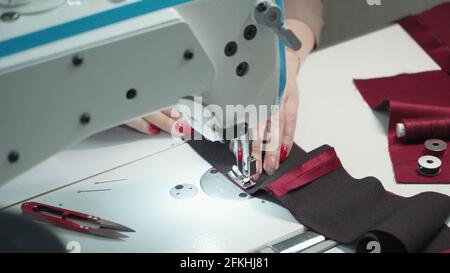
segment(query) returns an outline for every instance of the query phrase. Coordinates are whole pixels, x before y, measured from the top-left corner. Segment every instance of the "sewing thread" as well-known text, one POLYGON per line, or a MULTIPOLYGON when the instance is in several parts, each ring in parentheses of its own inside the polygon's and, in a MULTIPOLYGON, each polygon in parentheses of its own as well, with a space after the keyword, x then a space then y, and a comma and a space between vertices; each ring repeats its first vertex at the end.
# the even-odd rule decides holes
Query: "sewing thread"
POLYGON ((405 141, 423 141, 429 139, 435 138, 445 140, 450 140, 450 117, 436 117, 432 118, 423 118, 407 119, 403 119, 402 122, 397 124, 397 137, 405 141))

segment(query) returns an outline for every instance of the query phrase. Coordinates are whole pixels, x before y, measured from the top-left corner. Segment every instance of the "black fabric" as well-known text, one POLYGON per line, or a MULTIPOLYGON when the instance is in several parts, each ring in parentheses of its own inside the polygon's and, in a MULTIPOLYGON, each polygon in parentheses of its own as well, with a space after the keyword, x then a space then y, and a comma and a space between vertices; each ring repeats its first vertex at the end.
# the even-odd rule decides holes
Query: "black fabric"
MULTIPOLYGON (((309 228, 329 238, 345 244, 357 242, 357 252, 370 252, 371 248, 366 244, 372 241, 378 242, 381 246, 381 252, 440 252, 450 249, 450 229, 444 224, 450 213, 450 197, 439 193, 427 192, 408 198, 393 195, 385 190, 380 182, 375 177, 367 177, 360 180, 352 178, 344 169, 341 168, 326 175, 303 187, 292 191, 278 199, 283 206, 287 208, 298 221, 309 228)), ((227 172, 235 161, 234 155, 228 150, 226 145, 204 141, 190 141, 190 146, 207 161, 221 172, 227 172)), ((262 189, 268 184, 276 180, 281 176, 306 161, 316 156, 330 147, 325 145, 309 153, 304 152, 301 148, 295 145, 289 157, 280 167, 279 171, 272 177, 263 176, 256 186, 246 192, 253 194, 262 189)))
MULTIPOLYGON (((236 162, 236 159, 233 153, 228 150, 228 141, 225 145, 219 142, 212 142, 205 140, 200 141, 198 140, 191 140, 187 142, 197 153, 221 173, 227 173, 236 162)), ((248 193, 252 194, 256 194, 259 190, 264 189, 265 185, 280 178, 282 175, 298 166, 300 161, 302 162, 326 149, 325 146, 320 149, 315 150, 314 153, 310 153, 308 154, 298 146, 294 144, 291 153, 296 155, 288 157, 280 166, 279 170, 272 176, 267 176, 264 172, 261 176, 257 185, 247 190, 248 193)))
POLYGON ((442 252, 442 251, 446 246, 448 252, 448 248, 450 245, 450 228, 447 227, 449 226, 443 226, 439 231, 435 237, 429 242, 427 246, 425 246, 422 250, 422 252, 429 253, 435 253, 442 252))
MULTIPOLYGON (((373 236, 378 238, 384 252, 418 252, 425 247, 439 231, 448 217, 450 210, 450 198, 442 194, 427 192, 408 198, 394 196, 385 191, 378 180, 372 177, 357 180, 351 177, 342 168, 320 178, 302 188, 295 190, 281 198, 282 204, 304 225, 328 237, 343 243, 352 243, 361 239, 373 236)), ((443 245, 442 251, 450 247, 443 245)))
POLYGON ((63 245, 55 235, 45 228, 31 221, 18 216, 2 212, 0 215, 0 253, 65 253, 66 251, 63 245))

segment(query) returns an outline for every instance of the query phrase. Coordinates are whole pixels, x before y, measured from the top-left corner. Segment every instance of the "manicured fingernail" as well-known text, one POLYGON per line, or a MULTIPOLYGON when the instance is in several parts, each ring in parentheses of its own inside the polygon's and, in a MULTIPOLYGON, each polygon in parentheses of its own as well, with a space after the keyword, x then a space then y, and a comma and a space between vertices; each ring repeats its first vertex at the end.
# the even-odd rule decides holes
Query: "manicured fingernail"
POLYGON ((184 126, 183 123, 179 122, 177 122, 175 123, 175 127, 181 135, 182 133, 183 135, 184 130, 184 126))
POLYGON ((243 152, 242 147, 239 147, 238 150, 237 154, 238 153, 237 157, 238 155, 238 162, 241 163, 242 163, 243 157, 243 152))
POLYGON ((288 154, 288 150, 287 146, 282 145, 284 146, 281 147, 280 154, 280 162, 282 162, 286 160, 288 154))
POLYGON ((184 125, 185 129, 184 127, 185 131, 184 129, 186 135, 191 136, 193 136, 194 132, 193 128, 188 124, 186 124, 184 125))
POLYGON ((260 175, 258 174, 254 174, 252 177, 253 180, 256 181, 259 179, 260 175))
POLYGON ((157 133, 158 135, 161 131, 162 130, 158 127, 152 124, 150 124, 149 127, 149 132, 156 135, 157 133))
POLYGON ((265 162, 266 168, 266 173, 270 176, 274 174, 276 170, 278 163, 276 157, 273 155, 269 155, 265 162))
POLYGON ((189 136, 189 132, 191 137, 192 136, 194 132, 193 128, 187 124, 185 124, 181 122, 176 122, 175 125, 175 127, 180 134, 184 134, 188 136, 189 136))

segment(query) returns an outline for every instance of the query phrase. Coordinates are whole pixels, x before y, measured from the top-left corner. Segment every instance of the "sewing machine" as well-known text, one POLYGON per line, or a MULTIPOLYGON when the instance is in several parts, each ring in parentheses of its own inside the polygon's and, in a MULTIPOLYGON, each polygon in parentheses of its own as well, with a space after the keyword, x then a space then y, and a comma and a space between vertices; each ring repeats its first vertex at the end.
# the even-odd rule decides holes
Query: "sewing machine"
MULTIPOLYGON (((2 210, 24 197, 48 190, 51 173, 39 168, 48 164, 46 159, 67 147, 77 149, 85 144, 76 144, 88 137, 142 115, 174 104, 196 131, 211 141, 231 140, 231 150, 238 158, 238 149, 243 151, 243 161, 238 160, 230 178, 243 188, 254 186, 251 176, 256 172, 255 160, 251 155, 250 130, 270 115, 271 105, 277 105, 285 87, 284 62, 285 45, 298 50, 302 44, 283 23, 283 1, 237 0, 208 0, 124 1, 0 0, 0 117, 2 128, 0 135, 0 185, 2 189, 2 210), (249 119, 245 112, 246 106, 270 106, 257 119, 249 119), (229 105, 243 105, 231 114, 216 115, 217 108, 224 110, 229 105), (39 183, 35 183, 35 169, 39 174, 39 183), (20 190, 9 191, 11 186, 20 190)), ((242 195, 241 191, 229 182, 223 183, 221 176, 212 175, 207 164, 197 164, 192 170, 184 173, 185 177, 201 176, 202 188, 210 196, 220 193, 219 199, 248 200, 248 204, 236 218, 251 225, 278 223, 278 230, 253 239, 252 247, 262 245, 268 237, 277 238, 281 235, 302 233, 303 229, 284 208, 272 203, 242 195), (266 211, 257 223, 247 216, 252 213, 253 205, 261 206, 266 211)), ((95 241, 95 248, 88 247, 86 251, 163 251, 190 250, 167 242, 141 245, 149 235, 163 231, 159 225, 155 231, 145 223, 133 223, 140 231, 125 248, 117 248, 118 244, 82 236, 74 239, 85 247, 95 241)), ((64 167, 64 179, 58 178, 60 187, 69 179, 95 173, 107 166, 133 161, 138 157, 136 146, 128 146, 115 163, 96 152, 91 158, 96 158, 95 168, 87 170, 78 162, 76 170, 70 176, 70 163, 64 167)), ((224 204, 220 201, 203 212, 205 219, 191 222, 198 233, 190 234, 193 240, 207 241, 190 246, 198 250, 218 250, 217 246, 209 246, 208 235, 215 229, 203 223, 208 220, 219 223, 211 213, 239 206, 241 202, 224 204)), ((152 156, 169 148, 176 151, 179 140, 169 139, 152 140, 140 145, 139 150, 146 149, 146 157, 154 163, 160 160, 152 156)), ((128 209, 112 210, 106 205, 99 208, 90 202, 82 201, 71 193, 63 201, 69 207, 89 205, 80 210, 104 209, 116 217, 127 215, 128 209)), ((128 186, 136 193, 147 192, 146 198, 155 198, 169 207, 174 207, 173 198, 141 185, 139 191, 131 182, 128 186)), ((164 172, 155 171, 151 177, 164 183, 154 183, 151 187, 164 187, 165 180, 178 179, 165 173, 168 169, 155 168, 164 172)), ((175 163, 181 164, 192 159, 182 155, 175 163)), ((65 237, 64 231, 56 229, 60 236, 65 237)), ((158 222, 171 224, 161 218, 158 222)), ((127 132, 126 139, 135 133, 127 132)), ((77 194, 86 192, 78 189, 77 194)))
POLYGON ((0 36, 0 85, 2 92, 0 107, 2 130, 0 145, 0 184, 7 181, 71 144, 77 143, 89 136, 137 117, 178 103, 178 108, 196 130, 211 141, 233 140, 235 155, 242 148, 243 160, 236 169, 239 179, 234 179, 244 188, 254 185, 250 178, 256 171, 256 161, 251 155, 249 130, 270 116, 270 106, 277 104, 285 86, 284 63, 284 44, 298 50, 301 44, 297 37, 283 24, 282 1, 237 0, 223 1, 216 0, 202 1, 177 0, 157 1, 97 1, 90 3, 79 1, 43 1, 9 0, 0 2, 2 20, 0 36), (246 117, 245 106, 269 106, 258 119, 246 117), (226 106, 244 105, 233 113, 225 113, 226 106), (218 115, 214 110, 218 108, 224 112, 218 115), (214 114, 204 118, 204 111, 214 114), (202 102, 196 101, 195 96, 201 96, 202 102))
MULTIPOLYGON (((8 157, 11 148, 17 149, 20 155, 18 163, 28 157, 18 147, 7 147, 4 141, 0 142, 1 151, 0 210, 15 214, 21 214, 20 205, 23 200, 31 200, 95 214, 128 225, 137 231, 124 241, 115 241, 81 234, 47 225, 72 252, 137 252, 141 251, 174 252, 238 252, 259 250, 267 246, 290 240, 305 231, 305 227, 296 221, 286 209, 267 199, 238 196, 243 192, 234 187, 223 188, 220 197, 214 185, 202 182, 214 182, 215 177, 210 176, 210 166, 182 141, 165 136, 144 136, 119 126, 88 138, 67 148, 26 171, 18 169, 20 164, 9 164, 8 157), (177 199, 172 194, 178 184, 193 186, 191 192, 187 186, 177 199), (3 169, 17 168, 6 176, 3 169)), ((350 41, 313 53, 302 67, 300 84, 301 96, 295 142, 308 151, 326 143, 335 147, 345 167, 353 177, 360 178, 371 175, 380 179, 386 189, 399 195, 410 196, 426 191, 435 191, 450 195, 448 185, 408 185, 396 183, 389 160, 386 138, 387 116, 378 112, 375 116, 358 94, 352 82, 354 78, 370 78, 407 72, 412 73, 440 68, 433 61, 401 27, 395 25, 350 41), (370 53, 383 50, 384 56, 370 53)), ((22 34, 135 2, 117 3, 101 0, 97 1, 82 1, 80 6, 62 6, 43 14, 45 21, 23 14, 16 21, 0 24, 0 44, 20 30, 22 34), (6 27, 14 29, 14 33, 3 31, 6 27)), ((241 59, 243 50, 249 50, 263 30, 258 27, 258 33, 252 41, 242 40, 242 32, 225 37, 217 35, 217 50, 211 51, 220 53, 222 71, 234 70, 241 59), (238 52, 230 58, 223 57, 225 44, 234 39, 238 45, 238 52)), ((12 140, 4 135, 12 133, 1 127, 0 138, 27 144, 22 138, 29 141, 41 134, 51 143, 58 135, 67 134, 62 126, 55 132, 41 132, 41 119, 36 119, 37 115, 25 109, 29 116, 21 119, 28 128, 19 128, 31 135, 14 135, 12 140)), ((67 42, 55 42, 58 46, 47 45, 0 58, 0 79, 7 73, 5 69, 15 67, 13 61, 26 67, 26 59, 33 60, 36 53, 57 52, 62 46, 70 48, 76 39, 68 38, 67 42)), ((58 114, 60 118, 73 121, 85 135, 99 113, 90 99, 81 104, 85 107, 74 116, 61 109, 70 109, 71 105, 61 105, 58 114), (79 123, 81 113, 89 110, 92 119, 86 128, 79 123)), ((117 83, 108 93, 121 97, 111 107, 119 107, 130 87, 127 83, 117 83)), ((1 124, 14 120, 9 112, 5 113, 4 106, 13 111, 12 107, 4 102, 4 89, 0 88, 1 124)), ((65 71, 77 71, 71 62, 78 51, 74 50, 65 60, 65 71)), ((100 32, 93 30, 94 34, 80 34, 84 41, 99 38, 100 32)), ((105 35, 120 35, 122 30, 108 26, 105 35)), ((78 68, 86 67, 93 55, 88 55, 83 51, 84 62, 78 68)), ((351 252, 352 250, 341 245, 329 252, 351 252)), ((275 34, 267 29, 273 42, 272 49, 278 50, 275 34)), ((183 10, 198 0, 175 7, 172 11, 183 10)), ((40 96, 36 95, 23 108, 40 101, 40 96)), ((172 12, 160 10, 153 13, 156 17, 172 12)), ((275 71, 280 65, 275 55, 272 66, 275 71)), ((133 86, 138 92, 136 98, 144 96, 143 89, 133 86)), ((240 11, 232 11, 232 25, 240 11)), ((185 47, 180 47, 179 59, 183 59, 185 47)), ((56 115, 48 113, 45 118, 57 119, 56 115)), ((90 70, 91 75, 101 75, 97 70, 90 70)), ((106 74, 100 79, 114 80, 106 74)), ((213 16, 222 18, 222 13, 218 12, 213 16)), ((98 107, 109 108, 98 101, 98 107)), ((133 98, 125 103, 139 102, 133 98)), ((174 75, 165 81, 178 79, 174 75)), ((223 23, 218 29, 225 32, 223 23)), ((48 102, 47 107, 58 107, 48 102)), ((199 55, 195 51, 193 61, 199 55)), ((137 27, 129 23, 128 28, 137 27)), ((39 84, 31 81, 30 86, 39 84)), ((36 151, 44 149, 36 146, 36 151)), ((19 79, 18 84, 25 84, 19 79)))

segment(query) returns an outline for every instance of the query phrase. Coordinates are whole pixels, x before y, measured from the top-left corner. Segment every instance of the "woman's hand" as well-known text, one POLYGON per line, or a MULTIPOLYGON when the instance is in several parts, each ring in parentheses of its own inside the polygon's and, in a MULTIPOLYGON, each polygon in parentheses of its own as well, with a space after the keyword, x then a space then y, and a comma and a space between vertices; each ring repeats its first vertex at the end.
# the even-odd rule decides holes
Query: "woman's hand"
POLYGON ((171 108, 169 108, 160 112, 156 112, 133 120, 125 124, 136 130, 145 134, 159 134, 161 130, 162 130, 176 137, 180 137, 188 135, 191 135, 192 131, 191 127, 181 118, 180 114, 171 108))
MULTIPOLYGON (((294 19, 287 19, 286 23, 302 41, 302 48, 296 52, 286 50, 286 70, 287 74, 285 95, 280 105, 279 115, 275 115, 265 123, 257 128, 255 132, 257 136, 253 138, 252 155, 257 159, 257 173, 253 177, 256 181, 264 170, 268 175, 272 175, 278 170, 280 162, 284 161, 288 156, 292 148, 296 128, 299 99, 299 92, 297 82, 297 76, 301 63, 312 50, 316 43, 314 34, 310 27, 301 21, 294 19), (271 136, 269 143, 271 149, 265 149, 265 155, 262 159, 263 143, 264 132, 269 132, 271 136)), ((130 121, 127 125, 137 130, 146 134, 158 134, 161 129, 174 135, 192 135, 192 130, 188 123, 182 121, 170 108, 158 113, 153 113, 147 116, 130 121)), ((267 143, 263 146, 268 147, 267 143)))
POLYGON ((264 124, 257 128, 256 139, 253 143, 252 149, 252 155, 257 159, 257 174, 253 177, 256 181, 260 176, 263 170, 269 175, 273 175, 279 167, 280 162, 283 162, 288 156, 291 150, 293 144, 297 121, 297 117, 299 101, 299 92, 297 82, 297 74, 300 63, 299 59, 293 52, 287 51, 287 78, 285 94, 283 100, 280 104, 280 109, 279 114, 275 115, 264 124), (263 143, 263 139, 265 132, 269 133, 270 137, 264 145, 265 155, 262 159, 263 143))
POLYGON ((257 159, 257 174, 254 175, 254 181, 259 178, 263 170, 269 175, 273 175, 278 169, 280 163, 288 157, 292 147, 296 128, 299 99, 299 92, 297 82, 297 76, 301 63, 313 49, 316 43, 315 37, 311 28, 303 22, 295 19, 287 19, 286 23, 302 42, 302 48, 296 52, 289 50, 286 51, 286 71, 287 75, 284 99, 280 104, 280 109, 279 114, 273 117, 257 129, 252 148, 252 155, 257 159), (270 136, 269 144, 269 148, 264 144, 265 155, 262 159, 263 142, 264 132, 269 132, 270 136))

